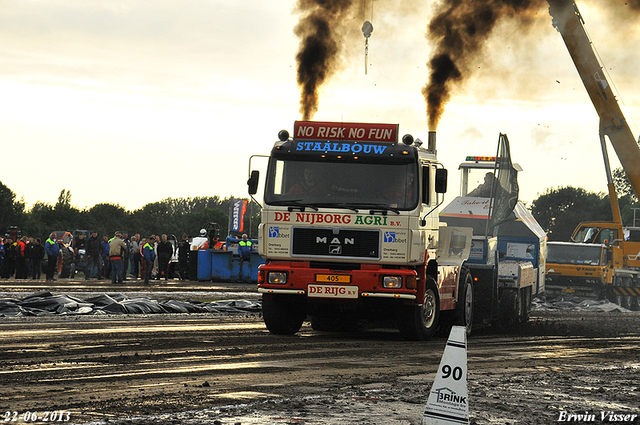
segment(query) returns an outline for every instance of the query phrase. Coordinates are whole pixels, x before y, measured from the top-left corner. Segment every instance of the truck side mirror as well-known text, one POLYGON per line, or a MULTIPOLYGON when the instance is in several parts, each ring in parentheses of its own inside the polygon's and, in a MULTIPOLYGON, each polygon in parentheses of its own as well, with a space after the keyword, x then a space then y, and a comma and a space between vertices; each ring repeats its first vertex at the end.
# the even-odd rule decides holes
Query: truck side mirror
POLYGON ((259 172, 258 170, 254 170, 252 171, 251 172, 250 177, 247 182, 248 186, 248 193, 251 195, 255 195, 257 192, 258 185, 259 179, 259 172))
POLYGON ((612 263, 613 259, 613 252, 611 247, 610 246, 605 249, 605 265, 612 263))
POLYGON ((438 193, 446 193, 447 189, 447 180, 448 174, 447 169, 443 169, 439 168, 440 169, 436 169, 435 182, 435 192, 438 193))

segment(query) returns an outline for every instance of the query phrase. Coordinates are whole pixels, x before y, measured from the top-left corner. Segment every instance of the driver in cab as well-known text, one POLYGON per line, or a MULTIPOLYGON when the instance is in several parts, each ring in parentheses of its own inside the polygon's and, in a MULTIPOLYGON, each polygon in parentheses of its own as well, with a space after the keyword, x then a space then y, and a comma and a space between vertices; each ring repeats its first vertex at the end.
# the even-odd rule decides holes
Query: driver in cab
POLYGON ((320 180, 317 171, 306 167, 303 174, 303 178, 290 188, 286 195, 301 195, 322 196, 326 195, 326 189, 324 184, 320 180))
POLYGON ((410 171, 402 174, 399 178, 393 181, 389 188, 388 187, 385 193, 385 197, 395 203, 392 205, 412 205, 415 198, 416 192, 414 182, 415 177, 413 172, 410 171))

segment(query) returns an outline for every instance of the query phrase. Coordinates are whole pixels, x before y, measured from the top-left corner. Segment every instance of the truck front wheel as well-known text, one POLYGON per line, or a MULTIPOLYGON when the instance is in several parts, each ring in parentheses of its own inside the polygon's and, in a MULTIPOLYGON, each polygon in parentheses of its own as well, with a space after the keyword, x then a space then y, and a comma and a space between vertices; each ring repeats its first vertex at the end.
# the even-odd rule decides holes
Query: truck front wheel
POLYGON ((425 292, 423 301, 421 305, 413 306, 402 306, 399 319, 399 329, 405 339, 410 340, 426 340, 432 337, 435 333, 438 326, 440 310, 439 293, 435 281, 431 278, 427 278, 425 292))
POLYGON ((263 296, 262 305, 262 313, 265 324, 270 333, 281 335, 292 335, 299 331, 306 317, 305 310, 295 296, 279 295, 268 294, 263 296))

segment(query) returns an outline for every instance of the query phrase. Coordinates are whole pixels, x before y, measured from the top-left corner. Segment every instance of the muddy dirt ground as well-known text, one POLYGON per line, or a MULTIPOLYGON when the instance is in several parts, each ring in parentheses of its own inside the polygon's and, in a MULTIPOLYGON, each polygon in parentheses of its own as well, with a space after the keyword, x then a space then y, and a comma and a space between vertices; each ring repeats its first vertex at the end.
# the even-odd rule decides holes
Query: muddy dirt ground
MULTIPOLYGON (((446 335, 424 342, 404 342, 396 331, 373 328, 353 335, 315 332, 306 324, 298 335, 291 337, 273 336, 266 331, 259 314, 165 314, 156 315, 94 315, 0 318, 0 423, 44 423, 44 415, 58 423, 129 424, 420 424, 424 406, 443 351, 446 335), (37 412, 38 420, 33 420, 31 412, 37 412)), ((529 324, 516 331, 482 330, 468 340, 468 381, 471 424, 536 424, 557 423, 570 415, 587 415, 581 423, 640 423, 640 313, 633 312, 534 311, 529 324), (602 420, 602 413, 613 412, 621 422, 602 420)))

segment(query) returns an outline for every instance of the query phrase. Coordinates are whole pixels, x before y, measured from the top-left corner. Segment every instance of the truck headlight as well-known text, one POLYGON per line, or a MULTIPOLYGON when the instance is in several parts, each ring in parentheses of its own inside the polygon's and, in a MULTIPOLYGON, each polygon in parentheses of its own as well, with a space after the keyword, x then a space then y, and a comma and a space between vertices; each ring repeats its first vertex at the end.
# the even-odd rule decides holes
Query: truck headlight
POLYGON ((402 288, 402 277, 398 276, 384 276, 383 279, 382 284, 383 288, 393 289, 397 289, 402 288))
POLYGON ((286 284, 287 280, 287 273, 285 272, 269 272, 267 276, 267 283, 272 284, 286 284))

